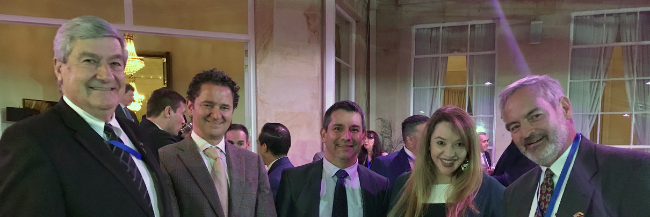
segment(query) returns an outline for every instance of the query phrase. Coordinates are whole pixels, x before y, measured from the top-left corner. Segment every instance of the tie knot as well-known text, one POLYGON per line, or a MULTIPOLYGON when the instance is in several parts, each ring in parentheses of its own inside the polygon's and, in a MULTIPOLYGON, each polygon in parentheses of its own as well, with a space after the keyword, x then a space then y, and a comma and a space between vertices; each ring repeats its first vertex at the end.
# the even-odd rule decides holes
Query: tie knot
POLYGON ((105 123, 104 129, 104 133, 106 134, 108 142, 113 140, 118 141, 119 139, 116 134, 112 127, 112 125, 108 123, 105 123))
POLYGON ((335 173, 335 177, 336 175, 338 179, 343 179, 347 178, 349 174, 344 170, 341 169, 339 170, 335 173))
POLYGON ((219 152, 218 148, 214 147, 209 147, 205 149, 204 152, 206 155, 214 160, 216 160, 220 158, 219 152))
POLYGON ((553 178, 554 174, 550 168, 547 168, 545 171, 545 178, 548 179, 550 178, 551 179, 553 178))

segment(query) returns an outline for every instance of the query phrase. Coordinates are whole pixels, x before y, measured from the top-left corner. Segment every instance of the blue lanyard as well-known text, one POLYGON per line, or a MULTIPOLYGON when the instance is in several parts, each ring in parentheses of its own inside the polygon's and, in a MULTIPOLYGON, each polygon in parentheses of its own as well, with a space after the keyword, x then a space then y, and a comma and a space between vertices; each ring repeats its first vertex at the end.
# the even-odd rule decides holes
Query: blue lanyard
POLYGON ((133 156, 140 160, 142 160, 142 155, 133 149, 129 147, 123 143, 118 141, 112 140, 107 142, 127 152, 133 156))
MULTIPOLYGON (((546 217, 551 217, 561 190, 565 180, 570 166, 573 161, 574 156, 581 139, 581 135, 579 132, 574 139, 572 145, 571 145, 569 154, 565 162, 561 173, 559 177, 558 182, 554 189, 553 193, 546 211, 544 215, 546 217)), ((537 212, 541 213, 539 206, 539 190, 541 182, 541 177, 538 183, 538 186, 536 194, 538 199, 537 204, 537 212)), ((541 176, 543 175, 544 171, 541 172, 543 173, 539 175, 541 176)))
POLYGON ((368 155, 366 155, 366 160, 367 168, 370 168, 372 166, 370 164, 368 155))

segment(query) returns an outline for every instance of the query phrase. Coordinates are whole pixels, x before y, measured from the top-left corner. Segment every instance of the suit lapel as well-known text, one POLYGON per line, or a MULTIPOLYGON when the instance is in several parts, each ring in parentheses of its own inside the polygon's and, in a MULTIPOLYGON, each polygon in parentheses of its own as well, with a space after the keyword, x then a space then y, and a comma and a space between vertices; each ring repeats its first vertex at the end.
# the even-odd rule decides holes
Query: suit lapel
POLYGON ((582 137, 578 152, 575 159, 574 164, 568 179, 561 201, 560 205, 558 208, 557 216, 571 216, 576 213, 579 212, 587 213, 595 189, 595 185, 591 181, 591 179, 597 170, 595 158, 595 151, 594 144, 592 144, 584 137, 582 137))
POLYGON ((65 125, 69 128, 75 131, 74 138, 86 149, 120 181, 134 199, 149 216, 153 217, 152 209, 148 208, 138 191, 123 165, 119 163, 118 159, 111 153, 104 140, 96 131, 94 131, 86 121, 62 100, 54 107, 61 117, 65 125))
POLYGON ((323 161, 322 159, 312 164, 309 168, 306 168, 305 175, 307 178, 305 186, 301 190, 300 194, 296 198, 296 207, 306 207, 306 216, 319 216, 319 206, 321 186, 323 167, 323 161))
POLYGON ((246 163, 244 157, 236 154, 234 148, 236 148, 235 146, 225 141, 225 152, 227 153, 226 157, 228 169, 228 173, 230 181, 229 194, 229 210, 232 210, 232 204, 241 204, 243 199, 243 195, 244 185, 246 185, 246 167, 245 169, 246 163))
POLYGON ((376 195, 375 192, 376 191, 375 187, 375 183, 370 180, 370 178, 364 169, 368 169, 359 164, 357 169, 359 178, 359 179, 361 191, 361 198, 363 206, 363 212, 364 216, 369 216, 369 213, 371 206, 370 202, 366 201, 366 192, 370 193, 372 195, 376 195))
POLYGON ((179 147, 180 150, 178 154, 179 157, 205 196, 215 213, 219 216, 223 217, 225 215, 218 199, 217 191, 215 187, 209 172, 200 154, 197 146, 193 139, 189 138, 180 142, 182 143, 179 147))
MULTIPOLYGON (((395 165, 400 167, 398 171, 412 171, 411 167, 409 162, 408 155, 403 148, 400 152, 400 153, 395 157, 399 159, 395 159, 400 163, 394 164, 395 165)), ((397 176, 401 175, 402 174, 397 174, 397 176)))
POLYGON ((268 174, 269 174, 274 170, 279 167, 287 163, 289 163, 289 161, 287 157, 283 157, 279 159, 270 167, 267 173, 268 174))
POLYGON ((521 204, 516 206, 511 206, 515 208, 515 216, 529 216, 530 211, 532 203, 533 203, 533 199, 536 195, 537 185, 539 181, 541 173, 541 168, 538 166, 530 172, 534 174, 530 176, 526 176, 519 177, 524 179, 519 183, 523 186, 516 188, 524 191, 518 192, 513 192, 514 199, 512 201, 517 204, 521 204))

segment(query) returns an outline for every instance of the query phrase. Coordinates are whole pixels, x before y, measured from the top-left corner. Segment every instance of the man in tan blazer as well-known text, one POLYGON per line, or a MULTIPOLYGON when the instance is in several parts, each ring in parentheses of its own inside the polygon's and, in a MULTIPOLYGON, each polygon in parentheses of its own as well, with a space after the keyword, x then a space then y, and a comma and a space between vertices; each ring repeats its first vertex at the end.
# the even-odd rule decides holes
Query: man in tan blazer
POLYGON ((275 217, 276 213, 268 178, 262 159, 256 154, 236 146, 225 141, 224 136, 230 124, 233 111, 237 106, 239 97, 237 93, 239 89, 235 82, 223 72, 212 69, 198 74, 193 78, 188 89, 187 106, 194 128, 190 136, 180 142, 169 145, 159 149, 160 159, 163 170, 168 175, 172 191, 173 208, 176 216, 187 217, 266 216, 275 217))

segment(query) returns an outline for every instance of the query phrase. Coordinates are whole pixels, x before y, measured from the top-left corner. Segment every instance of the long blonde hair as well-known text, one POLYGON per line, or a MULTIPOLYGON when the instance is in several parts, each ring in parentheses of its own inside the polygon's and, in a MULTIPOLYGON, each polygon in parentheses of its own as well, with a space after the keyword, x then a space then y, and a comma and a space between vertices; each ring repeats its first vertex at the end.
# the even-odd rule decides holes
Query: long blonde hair
POLYGON ((430 151, 431 137, 437 125, 442 122, 447 122, 451 124, 453 132, 459 134, 463 143, 467 149, 467 155, 468 167, 463 171, 460 167, 455 171, 447 191, 446 199, 447 217, 465 216, 468 209, 478 214, 478 210, 473 202, 482 181, 482 170, 480 162, 480 155, 478 139, 476 131, 476 127, 470 116, 463 110, 454 106, 447 105, 437 110, 431 117, 426 125, 426 130, 418 150, 418 154, 414 164, 414 168, 402 190, 401 195, 393 208, 387 215, 391 217, 400 216, 422 216, 425 211, 424 205, 428 201, 432 188, 437 183, 438 170, 430 155, 430 151))

